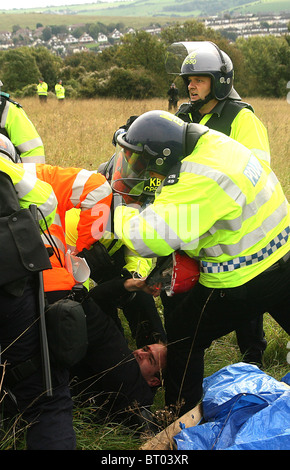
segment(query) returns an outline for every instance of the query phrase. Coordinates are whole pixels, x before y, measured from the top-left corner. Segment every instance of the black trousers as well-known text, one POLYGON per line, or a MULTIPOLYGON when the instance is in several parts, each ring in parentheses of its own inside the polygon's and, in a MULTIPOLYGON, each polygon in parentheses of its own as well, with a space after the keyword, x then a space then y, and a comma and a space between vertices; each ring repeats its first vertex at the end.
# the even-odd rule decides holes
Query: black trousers
MULTIPOLYGON (((237 342, 240 350, 243 356, 243 361, 247 363, 254 363, 261 367, 263 354, 267 346, 265 335, 263 328, 263 314, 256 317, 246 320, 237 327, 236 331, 237 342)), ((167 319, 170 315, 170 312, 174 311, 183 301, 186 298, 187 294, 178 294, 169 298, 163 291, 161 295, 164 311, 165 329, 167 329, 167 319)))
POLYGON ((135 292, 135 297, 126 305, 122 309, 126 319, 127 319, 132 335, 135 338, 137 350, 148 344, 157 343, 158 341, 167 342, 167 337, 160 317, 153 297, 142 291, 135 292))
POLYGON ((27 377, 10 386, 8 379, 9 375, 9 369, 34 357, 40 356, 39 328, 37 319, 39 315, 36 306, 36 288, 34 288, 33 281, 29 280, 22 295, 18 297, 7 293, 4 288, 0 288, 0 339, 2 364, 7 361, 7 367, 4 371, 4 386, 8 387, 16 398, 18 408, 28 425, 26 438, 27 450, 75 450, 76 441, 72 421, 72 401, 70 396, 68 371, 60 370, 51 365, 53 396, 48 398, 44 392, 42 368, 40 367, 27 377))
POLYGON ((204 350, 209 347, 212 341, 225 335, 254 320, 267 311, 280 325, 290 335, 290 316, 289 312, 290 290, 290 259, 284 266, 261 274, 247 283, 239 287, 230 289, 211 289, 198 284, 187 294, 183 301, 168 315, 166 325, 168 341, 168 351, 167 368, 165 380, 165 399, 167 405, 185 402, 180 409, 180 415, 194 407, 202 397, 202 388, 204 364, 204 350))

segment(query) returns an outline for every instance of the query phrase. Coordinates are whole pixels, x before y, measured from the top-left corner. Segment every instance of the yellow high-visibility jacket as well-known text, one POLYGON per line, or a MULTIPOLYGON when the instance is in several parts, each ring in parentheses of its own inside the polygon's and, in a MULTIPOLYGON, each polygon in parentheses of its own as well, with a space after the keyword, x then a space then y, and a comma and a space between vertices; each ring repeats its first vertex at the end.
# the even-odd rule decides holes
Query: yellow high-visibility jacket
POLYGON ((22 161, 37 163, 45 163, 45 153, 43 143, 35 127, 26 114, 22 107, 18 104, 9 100, 9 94, 5 98, 2 93, 1 98, 3 109, 0 119, 0 132, 8 137, 15 147, 22 161))
POLYGON ((51 185, 35 177, 28 171, 23 168, 22 165, 16 164, 1 156, 0 157, 0 170, 9 175, 15 187, 19 199, 20 207, 26 209, 32 204, 36 204, 41 211, 38 211, 39 223, 44 231, 46 228, 46 223, 49 227, 54 219, 56 213, 57 203, 56 197, 51 185), (41 216, 43 213, 43 219, 41 216))
MULTIPOLYGON (((264 125, 250 108, 241 106, 246 103, 236 102, 232 102, 232 100, 221 100, 211 112, 206 114, 199 120, 199 124, 205 125, 210 128, 218 130, 225 133, 232 138, 236 140, 248 148, 259 158, 270 164, 270 149, 268 135, 266 127, 264 125), (228 122, 225 127, 225 130, 220 130, 224 123, 228 121, 227 112, 233 112, 229 108, 230 105, 237 107, 237 111, 228 127, 228 122), (211 122, 212 115, 216 118, 215 123, 211 122)), ((176 114, 178 117, 187 122, 196 122, 190 111, 190 104, 182 104, 176 114)))
POLYGON ((57 99, 64 99, 65 97, 65 89, 62 85, 58 83, 58 84, 55 85, 55 92, 57 99))
POLYGON ((37 85, 37 91, 38 95, 42 95, 47 96, 48 88, 48 86, 46 82, 42 82, 37 85))
POLYGON ((115 209, 114 226, 117 236, 132 250, 144 257, 165 256, 179 249, 183 250, 190 256, 200 260, 201 268, 200 283, 208 287, 219 288, 235 287, 243 284, 261 273, 285 255, 289 250, 290 212, 288 203, 277 177, 265 162, 255 157, 251 151, 232 139, 217 131, 210 130, 201 136, 191 154, 182 160, 179 178, 175 184, 169 185, 164 184, 159 188, 154 202, 139 213, 137 209, 126 206, 120 206, 115 209))

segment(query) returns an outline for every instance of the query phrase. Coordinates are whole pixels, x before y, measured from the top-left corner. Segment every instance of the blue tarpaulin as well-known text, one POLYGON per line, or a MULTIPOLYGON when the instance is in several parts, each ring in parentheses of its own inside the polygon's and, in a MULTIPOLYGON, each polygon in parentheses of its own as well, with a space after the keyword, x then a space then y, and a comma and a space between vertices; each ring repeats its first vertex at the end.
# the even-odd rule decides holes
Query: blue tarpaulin
POLYGON ((200 425, 182 430, 174 439, 178 450, 290 450, 290 388, 287 384, 289 379, 289 374, 285 375, 285 380, 280 382, 265 373, 252 364, 238 363, 226 367, 205 379, 203 384, 204 394, 202 405, 203 409, 203 421, 200 425))

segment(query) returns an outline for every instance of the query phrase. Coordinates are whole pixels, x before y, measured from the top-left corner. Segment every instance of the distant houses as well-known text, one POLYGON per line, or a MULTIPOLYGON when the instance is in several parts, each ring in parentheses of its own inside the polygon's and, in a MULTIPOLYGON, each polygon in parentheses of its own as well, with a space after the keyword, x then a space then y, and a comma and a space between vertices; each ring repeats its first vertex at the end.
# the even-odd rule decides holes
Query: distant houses
MULTIPOLYGON (((14 32, 4 31, 0 31, 0 50, 19 47, 20 46, 29 46, 31 47, 44 46, 53 51, 61 52, 64 55, 81 50, 86 49, 86 46, 90 47, 94 47, 101 50, 114 44, 119 44, 124 36, 125 35, 115 28, 109 35, 103 33, 99 33, 97 39, 95 39, 85 31, 80 37, 75 37, 73 34, 74 30, 86 25, 79 24, 77 25, 71 25, 68 29, 68 34, 63 33, 55 35, 50 35, 49 39, 44 40, 44 35, 45 27, 40 27, 35 30, 24 29, 20 29, 14 32)), ((127 33, 133 33, 136 31, 132 28, 128 28, 127 33)))
POLYGON ((241 37, 248 38, 254 36, 261 36, 272 35, 279 36, 285 34, 289 34, 288 25, 290 22, 290 14, 285 14, 278 15, 265 15, 257 16, 253 14, 248 14, 244 16, 219 18, 217 17, 211 17, 204 20, 205 26, 223 32, 227 32, 229 36, 231 33, 237 37, 241 37))
MULTIPOLYGON (((116 28, 109 34, 99 33, 95 40, 89 33, 83 32, 78 38, 74 33, 78 30, 85 30, 86 24, 72 24, 67 29, 67 33, 51 34, 46 34, 49 27, 39 27, 34 30, 27 28, 22 28, 13 32, 5 31, 0 31, 0 50, 5 50, 22 46, 28 46, 32 47, 43 46, 55 53, 63 56, 83 50, 87 50, 91 49, 97 52, 101 52, 107 47, 117 44, 121 44, 124 34, 135 34, 135 29, 130 27, 123 33, 116 28)), ((243 16, 232 17, 228 15, 222 18, 216 16, 200 19, 206 27, 221 31, 227 38, 234 40, 238 37, 244 37, 272 35, 276 36, 289 34, 288 25, 290 22, 290 14, 284 14, 276 15, 262 15, 258 16, 251 14, 243 16)), ((163 29, 158 25, 151 25, 141 29, 151 35, 160 35, 163 29)))

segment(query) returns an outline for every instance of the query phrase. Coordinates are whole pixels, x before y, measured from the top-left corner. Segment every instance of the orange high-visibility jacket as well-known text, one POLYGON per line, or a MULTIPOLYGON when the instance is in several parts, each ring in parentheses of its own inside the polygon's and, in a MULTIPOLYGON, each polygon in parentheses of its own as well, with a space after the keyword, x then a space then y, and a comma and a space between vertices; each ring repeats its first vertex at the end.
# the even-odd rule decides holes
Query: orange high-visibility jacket
MULTIPOLYGON (((89 247, 103 236, 109 217, 112 198, 112 191, 110 186, 103 175, 98 173, 78 168, 65 168, 43 164, 37 164, 30 163, 22 165, 41 180, 49 183, 52 187, 58 200, 58 204, 54 221, 49 228, 49 233, 53 238, 54 242, 58 249, 58 257, 55 253, 50 258, 53 269, 43 272, 44 288, 45 292, 64 290, 70 290, 76 283, 71 273, 68 272, 65 265, 65 255, 67 251, 67 247, 65 237, 65 216, 66 212, 74 207, 81 209, 80 217, 77 228, 78 232, 78 236, 76 247, 78 252, 85 248, 89 249, 89 247)), ((48 239, 43 234, 43 240, 46 246, 52 246, 48 239)))

